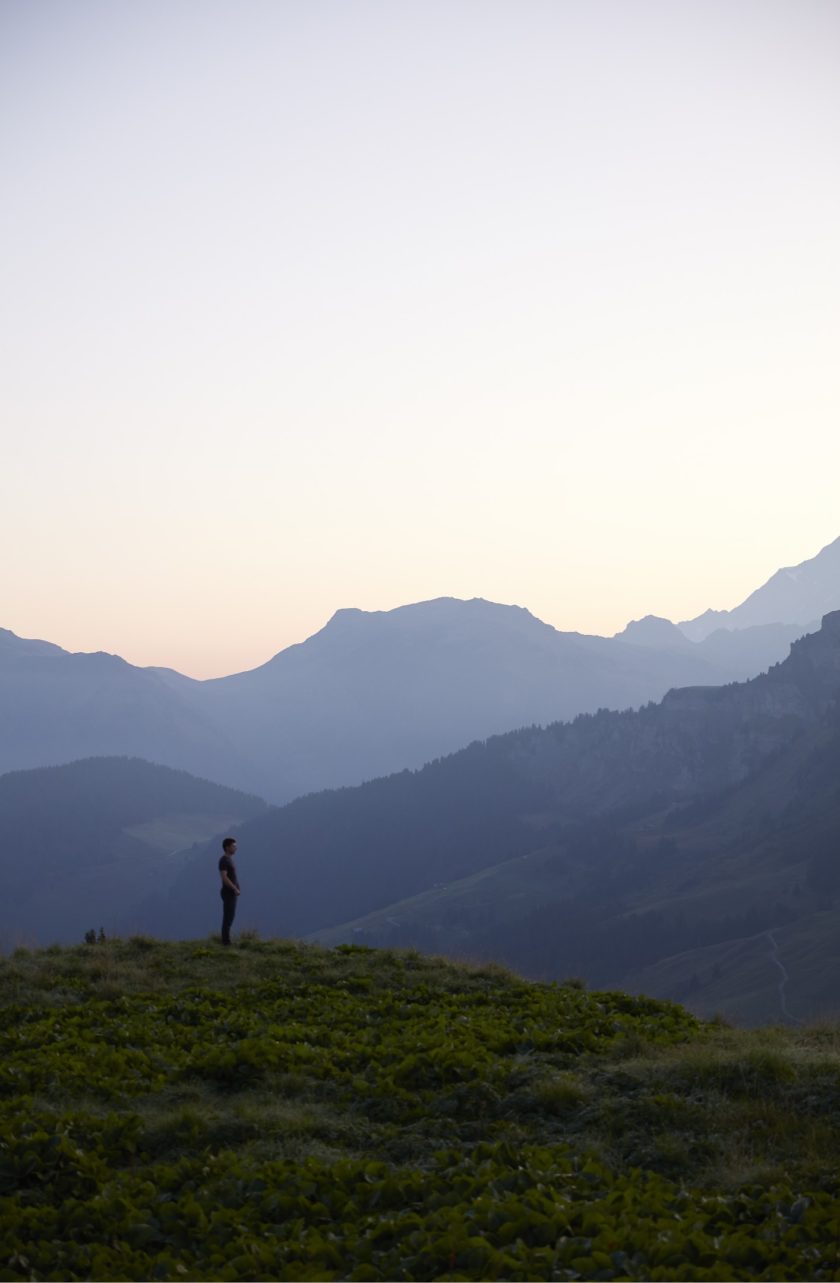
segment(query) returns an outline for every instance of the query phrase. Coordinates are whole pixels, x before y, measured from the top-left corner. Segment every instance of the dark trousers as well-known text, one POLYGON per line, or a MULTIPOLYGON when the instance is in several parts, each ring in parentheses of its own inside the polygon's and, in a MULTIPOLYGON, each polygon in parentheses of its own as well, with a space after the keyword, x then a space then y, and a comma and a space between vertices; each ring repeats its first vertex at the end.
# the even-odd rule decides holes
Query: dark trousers
POLYGON ((222 943, 226 945, 230 945, 230 929, 234 921, 236 909, 237 896, 231 893, 226 894, 222 891, 223 913, 221 936, 222 943))

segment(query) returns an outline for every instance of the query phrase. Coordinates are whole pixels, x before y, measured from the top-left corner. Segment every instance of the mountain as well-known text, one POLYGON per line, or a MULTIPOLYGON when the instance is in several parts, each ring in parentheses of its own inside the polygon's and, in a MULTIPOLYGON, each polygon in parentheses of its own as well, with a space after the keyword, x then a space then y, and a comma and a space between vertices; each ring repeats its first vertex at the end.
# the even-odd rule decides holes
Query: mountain
POLYGON ((168 885, 190 847, 266 810, 264 801, 167 768, 130 758, 92 758, 62 766, 8 773, 0 777, 0 830, 6 837, 9 853, 4 876, 5 893, 0 902, 0 947, 58 942, 80 943, 87 929, 133 930, 133 908, 154 888, 168 885))
MULTIPOLYGON (((620 984, 626 976, 691 948, 749 937, 826 908, 819 880, 833 876, 831 836, 840 824, 837 780, 840 769, 840 611, 825 617, 821 630, 796 642, 787 661, 743 685, 673 690, 659 703, 634 712, 585 714, 574 721, 495 737, 425 767, 353 788, 306 797, 258 817, 238 830, 246 921, 267 933, 404 945, 506 961, 538 976, 583 974, 596 983, 620 984)), ((184 864, 167 901, 146 906, 149 923, 167 932, 207 929, 213 851, 204 849, 184 864)), ((777 973, 768 965, 767 976, 778 1008, 777 973)))
POLYGON ((694 645, 678 627, 670 621, 658 616, 648 615, 638 620, 630 621, 623 630, 615 635, 616 639, 651 648, 664 650, 675 649, 686 653, 694 649, 694 645))
POLYGON ((793 571, 781 571, 737 610, 679 627, 648 615, 612 639, 558 631, 520 607, 443 598, 382 612, 340 610, 315 636, 283 650, 255 670, 199 682, 165 668, 136 668, 113 654, 71 654, 45 642, 25 640, 0 629, 0 771, 56 764, 91 755, 132 754, 282 802, 312 791, 355 784, 405 768, 414 768, 471 742, 523 726, 565 720, 602 708, 635 708, 675 688, 745 680, 784 658, 791 642, 809 629, 816 600, 836 600, 840 540, 793 571), (791 583, 800 587, 792 622, 760 622, 781 610, 791 583), (685 636, 698 623, 700 641, 685 636))
POLYGON ((708 610, 693 620, 680 622, 679 627, 690 640, 701 642, 718 628, 741 629, 774 624, 797 624, 812 632, 821 616, 840 608, 840 536, 814 557, 795 566, 778 569, 767 582, 748 596, 739 606, 727 611, 708 610))
POLYGON ((132 755, 222 781, 245 776, 248 770, 220 727, 210 723, 200 710, 186 701, 154 671, 135 667, 115 655, 104 653, 70 653, 48 642, 23 639, 6 629, 0 631, 0 773, 70 762, 88 756, 132 755))
MULTIPOLYGON (((261 764, 260 773, 237 778, 276 802, 319 789, 358 783, 404 767, 413 768, 471 742, 524 725, 543 724, 603 707, 622 709, 658 699, 672 686, 721 683, 745 676, 743 657, 709 652, 684 640, 682 650, 661 651, 629 641, 560 632, 518 607, 445 598, 381 612, 340 610, 322 630, 302 644, 289 647, 256 670, 201 683, 171 675, 163 678, 201 717, 223 729, 242 757, 261 764)), ((773 654, 773 661, 786 653, 786 644, 773 654)))
POLYGON ((699 640, 691 640, 682 629, 667 619, 649 615, 639 620, 631 621, 623 630, 615 635, 615 640, 654 650, 662 656, 667 653, 688 657, 705 664, 718 675, 718 682, 747 680, 787 657, 791 644, 804 634, 817 630, 818 622, 806 625, 777 623, 738 628, 717 627, 699 640))
POLYGON ((603 706, 622 708, 660 697, 670 686, 730 680, 734 666, 703 659, 695 648, 669 655, 610 639, 558 632, 523 609, 476 600, 441 599, 384 612, 340 611, 312 638, 283 650, 256 670, 201 682, 163 668, 138 669, 113 654, 70 654, 48 643, 24 641, 8 631, 0 632, 0 721, 8 730, 0 747, 0 771, 66 762, 83 756, 129 754, 175 767, 280 801, 321 788, 357 783, 405 767, 414 767, 474 740, 530 723, 544 723, 603 706))

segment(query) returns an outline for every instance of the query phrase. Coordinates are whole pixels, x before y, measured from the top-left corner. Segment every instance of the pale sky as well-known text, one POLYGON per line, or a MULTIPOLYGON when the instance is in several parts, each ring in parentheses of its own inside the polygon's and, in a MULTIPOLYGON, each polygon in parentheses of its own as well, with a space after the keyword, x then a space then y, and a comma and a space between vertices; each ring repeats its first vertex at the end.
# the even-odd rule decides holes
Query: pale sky
POLYGON ((444 595, 518 603, 557 627, 609 634, 649 611, 677 619, 736 604, 776 569, 814 555, 840 531, 840 4, 814 0, 0 0, 0 415, 0 625, 77 650, 104 650, 204 677, 250 668, 320 628, 339 606, 379 609, 444 595))

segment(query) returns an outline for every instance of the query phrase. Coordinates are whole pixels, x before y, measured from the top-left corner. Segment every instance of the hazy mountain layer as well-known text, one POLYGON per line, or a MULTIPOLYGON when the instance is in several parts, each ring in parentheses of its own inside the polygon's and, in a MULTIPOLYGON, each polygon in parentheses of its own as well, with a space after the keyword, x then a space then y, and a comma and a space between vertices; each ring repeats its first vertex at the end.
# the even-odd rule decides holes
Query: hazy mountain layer
POLYGON ((0 628, 0 773, 70 762, 89 756, 133 755, 218 780, 231 781, 248 773, 222 728, 210 723, 198 708, 182 699, 155 671, 136 667, 116 656, 104 653, 70 653, 50 643, 19 638, 7 630, 0 628))
MULTIPOLYGON (((716 631, 693 643, 674 624, 650 618, 633 623, 614 639, 559 632, 521 608, 474 600, 440 599, 383 612, 339 611, 320 632, 299 645, 290 646, 258 669, 210 681, 194 681, 168 669, 140 669, 108 654, 70 654, 46 642, 28 641, 0 629, 0 771, 63 763, 89 755, 131 754, 261 794, 278 803, 323 788, 353 784, 407 767, 415 768, 466 743, 529 724, 545 724, 601 708, 631 708, 662 697, 670 687, 719 684, 752 676, 786 657, 789 645, 809 625, 775 624, 716 631)), ((824 583, 826 551, 799 571, 802 583, 824 583)))
POLYGON ((469 742, 529 724, 544 724, 601 708, 629 708, 663 696, 670 687, 700 684, 715 685, 754 674, 785 656, 799 629, 778 630, 725 647, 713 641, 694 646, 678 633, 682 646, 665 650, 621 640, 558 632, 523 609, 476 600, 441 599, 385 612, 339 611, 322 631, 253 671, 203 683, 164 677, 201 716, 221 727, 243 756, 261 766, 246 779, 274 802, 326 787, 358 783, 405 767, 416 768, 469 742))
POLYGON ((616 640, 630 642, 635 646, 697 657, 720 673, 720 681, 747 680, 786 658, 791 644, 802 636, 819 628, 819 618, 806 624, 766 624, 742 628, 718 627, 699 641, 691 641, 680 627, 661 617, 647 616, 642 619, 632 621, 616 636, 616 640))

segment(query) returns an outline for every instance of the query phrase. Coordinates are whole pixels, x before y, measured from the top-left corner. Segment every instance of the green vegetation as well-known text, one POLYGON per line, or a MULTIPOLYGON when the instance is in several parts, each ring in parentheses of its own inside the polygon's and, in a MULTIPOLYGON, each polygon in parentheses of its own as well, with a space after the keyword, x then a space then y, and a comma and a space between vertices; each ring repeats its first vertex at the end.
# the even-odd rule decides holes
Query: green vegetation
POLYGON ((544 986, 527 983, 497 967, 464 967, 419 955, 246 939, 224 952, 214 941, 172 944, 136 937, 0 959, 3 1058, 0 1062, 0 1279, 840 1279, 840 1213, 835 1195, 840 1119, 840 1033, 834 1027, 746 1032, 700 1023, 679 1007, 619 993, 589 993, 578 984, 544 986))

